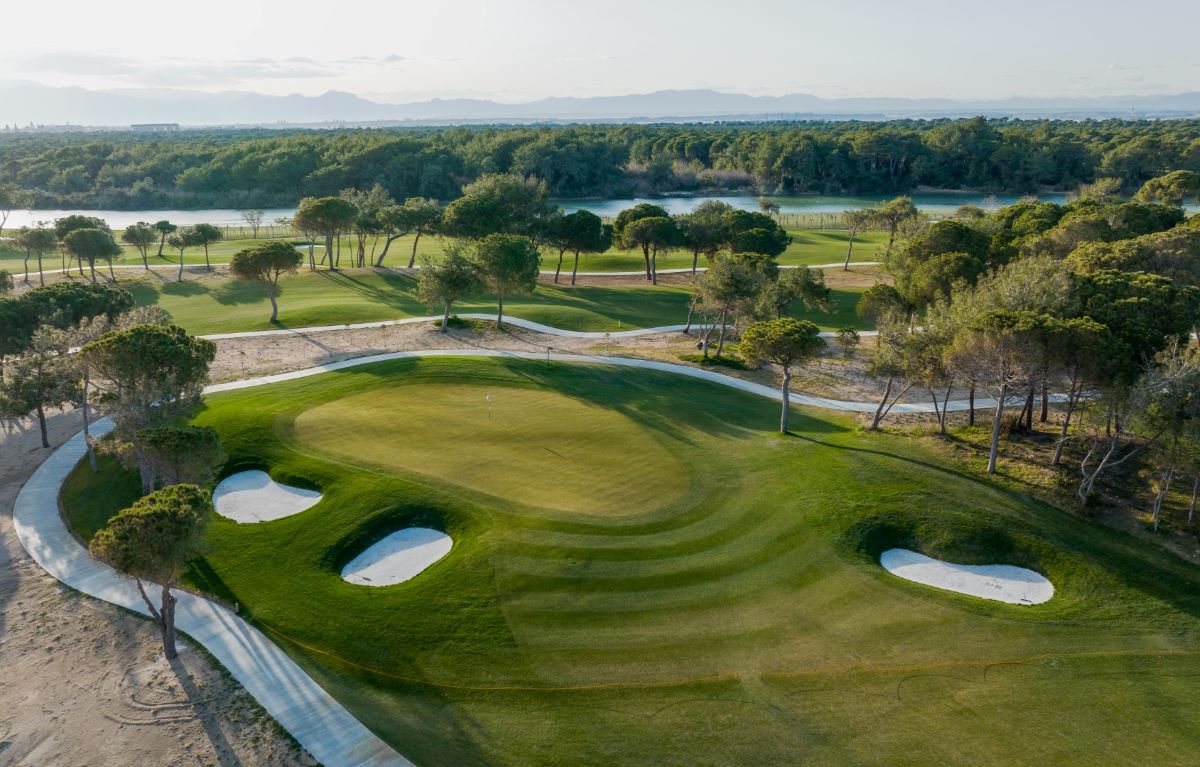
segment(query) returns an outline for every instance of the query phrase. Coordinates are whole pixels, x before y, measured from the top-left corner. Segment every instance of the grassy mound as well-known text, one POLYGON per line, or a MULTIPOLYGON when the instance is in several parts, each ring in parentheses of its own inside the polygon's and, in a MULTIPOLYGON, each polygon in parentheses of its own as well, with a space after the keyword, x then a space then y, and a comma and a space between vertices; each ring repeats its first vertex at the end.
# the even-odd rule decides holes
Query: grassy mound
MULTIPOLYGON (((614 764, 1194 763, 1200 759, 1200 706, 1192 689, 1200 667, 1200 576, 1189 566, 1145 545, 945 466, 904 437, 862 434, 849 421, 797 411, 794 437, 773 436, 776 403, 701 381, 612 367, 453 358, 404 360, 211 397, 198 422, 218 428, 234 465, 270 465, 278 477, 303 477, 326 494, 322 505, 293 517, 249 527, 214 518, 206 556, 189 575, 192 585, 241 604, 244 612, 368 725, 418 764, 614 764), (1017 608, 927 588, 886 575, 875 559, 879 550, 901 544, 958 562, 1002 562, 1035 567, 1055 583, 1056 597, 1042 606, 1017 608), (450 553, 406 585, 377 589, 352 587, 337 575, 349 557, 386 533, 408 525, 444 529, 456 542, 450 553), (561 497, 546 499, 547 475, 578 478, 537 453, 556 429, 584 441, 585 457, 606 474, 601 486, 654 499, 663 491, 653 485, 686 473, 686 494, 672 503, 670 492, 620 516, 582 513, 561 497), (531 427, 511 429, 505 446, 478 407, 479 390, 503 391, 531 427), (323 413, 357 411, 360 433, 329 427, 323 413), (511 461, 512 471, 473 473, 472 453, 481 461, 511 461)), ((69 514, 81 497, 100 498, 119 509, 119 466, 93 475, 82 465, 63 499, 69 514)))

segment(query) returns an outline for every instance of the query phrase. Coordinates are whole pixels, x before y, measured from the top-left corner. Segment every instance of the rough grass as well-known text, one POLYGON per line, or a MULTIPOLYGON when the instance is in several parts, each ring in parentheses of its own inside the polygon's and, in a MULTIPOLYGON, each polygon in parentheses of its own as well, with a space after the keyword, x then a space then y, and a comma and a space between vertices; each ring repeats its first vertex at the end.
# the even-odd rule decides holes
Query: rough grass
MULTIPOLYGON (((121 280, 132 291, 139 305, 157 305, 168 311, 176 323, 196 334, 388 320, 432 314, 415 296, 416 282, 412 277, 381 271, 334 272, 305 270, 280 280, 278 325, 269 324, 270 308, 263 285, 215 277, 201 281, 169 282, 156 279, 121 280)), ((690 290, 680 287, 565 287, 541 285, 530 296, 506 296, 505 314, 566 329, 592 331, 609 331, 685 323, 690 290)), ((806 318, 829 330, 847 326, 866 327, 853 311, 862 290, 850 288, 833 290, 834 312, 796 310, 795 316, 806 318)), ((481 295, 455 304, 456 312, 496 312, 495 296, 481 295)))
MULTIPOLYGON (((206 557, 190 573, 191 584, 235 602, 364 722, 418 764, 1103 764, 1193 764, 1200 760, 1200 704, 1193 688, 1200 669, 1200 578, 1193 568, 1145 544, 1069 515, 934 458, 915 438, 860 433, 848 420, 797 409, 793 436, 775 436, 775 403, 701 381, 608 367, 449 358, 399 361, 210 397, 197 422, 218 428, 233 465, 267 465, 280 481, 306 480, 324 491, 324 501, 305 513, 266 524, 242 526, 214 517, 206 557), (626 432, 593 447, 622 456, 626 444, 649 432, 689 473, 687 500, 615 518, 529 506, 528 490, 541 484, 516 457, 504 487, 483 496, 453 476, 431 479, 419 456, 391 457, 387 473, 299 452, 290 445, 291 424, 306 412, 348 399, 373 414, 435 411, 432 385, 535 388, 618 412, 626 432), (964 563, 1007 562, 1043 571, 1056 585, 1055 599, 1034 608, 991 603, 913 584, 885 574, 875 558, 895 544, 964 563), (413 581, 383 590, 351 586, 337 577, 339 565, 386 532, 415 522, 445 529, 456 541, 452 552, 413 581)), ((436 416, 468 458, 485 429, 479 413, 460 408, 436 416)), ((72 480, 119 509, 119 468, 93 476, 83 465, 72 480)), ((602 463, 610 489, 646 481, 647 469, 634 456, 602 463)), ((514 431, 508 450, 517 457, 541 449, 546 429, 514 431)), ((353 454, 374 462, 390 449, 365 438, 353 454)))

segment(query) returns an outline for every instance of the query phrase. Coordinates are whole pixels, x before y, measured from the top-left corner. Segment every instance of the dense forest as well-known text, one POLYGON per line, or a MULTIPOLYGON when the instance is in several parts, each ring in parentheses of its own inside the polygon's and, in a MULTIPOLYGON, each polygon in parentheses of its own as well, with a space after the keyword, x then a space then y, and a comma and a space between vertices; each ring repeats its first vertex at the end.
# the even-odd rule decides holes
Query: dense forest
POLYGON ((125 133, 57 134, 0 134, 0 184, 23 189, 29 206, 134 209, 161 207, 195 208, 294 205, 299 199, 381 184, 396 199, 418 196, 447 200, 456 197, 464 184, 488 172, 512 172, 542 177, 554 197, 618 196, 711 190, 752 190, 765 193, 895 193, 926 187, 1021 193, 1047 189, 1072 189, 1099 176, 1120 178, 1129 191, 1169 169, 1200 170, 1200 121, 1027 121, 974 119, 811 123, 724 123, 696 125, 589 125, 530 127, 511 126, 320 131, 234 130, 187 131, 165 137, 125 133))

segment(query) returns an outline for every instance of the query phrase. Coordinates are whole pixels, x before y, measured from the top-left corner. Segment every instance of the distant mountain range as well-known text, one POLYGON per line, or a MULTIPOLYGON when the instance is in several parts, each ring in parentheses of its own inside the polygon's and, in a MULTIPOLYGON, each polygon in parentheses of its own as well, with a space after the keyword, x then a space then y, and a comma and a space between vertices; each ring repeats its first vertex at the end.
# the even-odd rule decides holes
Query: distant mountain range
POLYGON ((1200 91, 1175 95, 1068 98, 1015 98, 985 101, 956 101, 947 99, 861 98, 827 99, 805 94, 757 96, 708 90, 666 90, 651 93, 600 97, 555 97, 521 103, 507 103, 478 99, 440 99, 400 104, 378 103, 346 92, 332 91, 314 97, 299 95, 277 96, 241 91, 209 92, 166 89, 142 89, 99 91, 75 87, 50 87, 28 82, 0 82, 0 126, 59 125, 122 127, 137 123, 177 123, 183 126, 251 126, 356 124, 576 121, 690 121, 744 119, 881 119, 907 117, 951 117, 975 115, 1026 117, 1167 117, 1200 116, 1200 91))

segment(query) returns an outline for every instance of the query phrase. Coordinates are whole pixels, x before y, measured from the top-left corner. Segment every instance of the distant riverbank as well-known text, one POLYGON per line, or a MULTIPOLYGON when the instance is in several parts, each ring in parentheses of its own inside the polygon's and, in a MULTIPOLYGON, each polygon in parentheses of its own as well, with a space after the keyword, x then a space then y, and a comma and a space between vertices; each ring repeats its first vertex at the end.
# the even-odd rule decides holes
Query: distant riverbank
MULTIPOLYGON (((100 217, 116 230, 140 221, 168 220, 178 225, 205 223, 228 227, 246 225, 238 209, 169 210, 13 210, 5 226, 6 230, 76 214, 100 217)), ((569 213, 584 208, 606 218, 615 217, 620 211, 640 203, 658 204, 672 214, 687 213, 706 200, 718 200, 744 210, 759 210, 759 196, 750 194, 732 195, 710 195, 585 199, 563 199, 553 201, 569 213)), ((895 195, 765 195, 766 199, 778 205, 780 214, 839 214, 847 210, 877 205, 895 195)), ((919 209, 931 213, 948 213, 963 205, 970 204, 990 209, 1011 205, 1027 195, 994 195, 977 192, 927 191, 909 194, 919 209)), ((294 214, 295 208, 264 209, 262 223, 268 225, 294 214)), ((1061 204, 1067 200, 1066 193, 1037 194, 1038 199, 1061 204)), ((1198 212, 1199 206, 1187 206, 1188 212, 1198 212)))

